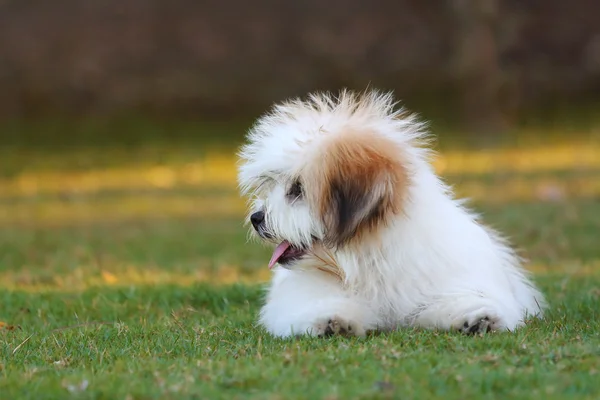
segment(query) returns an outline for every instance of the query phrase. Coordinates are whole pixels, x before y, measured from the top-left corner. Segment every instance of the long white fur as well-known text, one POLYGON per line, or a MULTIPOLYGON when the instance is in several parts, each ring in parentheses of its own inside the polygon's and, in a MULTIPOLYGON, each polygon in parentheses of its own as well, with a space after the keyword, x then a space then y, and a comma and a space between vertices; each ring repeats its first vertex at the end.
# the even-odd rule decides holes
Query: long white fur
POLYGON ((276 238, 298 244, 309 244, 312 236, 322 237, 324 229, 316 212, 302 201, 291 202, 285 197, 286 189, 327 135, 342 134, 344 130, 374 132, 392 140, 402 149, 402 159, 409 171, 408 195, 401 213, 388 222, 377 240, 340 248, 333 255, 335 262, 343 271, 343 282, 310 266, 323 265, 319 258, 309 257, 288 269, 276 266, 259 322, 273 335, 280 336, 322 333, 323 322, 333 318, 350 323, 358 334, 370 329, 394 329, 405 326, 445 329, 458 329, 488 316, 493 330, 514 330, 532 316, 542 316, 546 303, 522 267, 520 258, 497 233, 483 226, 462 201, 454 199, 450 188, 438 178, 430 164, 431 151, 427 147, 425 127, 416 117, 397 107, 391 94, 372 91, 359 95, 344 91, 336 97, 323 93, 312 94, 306 102, 299 99, 282 103, 260 119, 250 131, 247 144, 242 148, 239 178, 241 191, 252 198, 250 213, 263 209, 266 214, 267 226, 276 238))

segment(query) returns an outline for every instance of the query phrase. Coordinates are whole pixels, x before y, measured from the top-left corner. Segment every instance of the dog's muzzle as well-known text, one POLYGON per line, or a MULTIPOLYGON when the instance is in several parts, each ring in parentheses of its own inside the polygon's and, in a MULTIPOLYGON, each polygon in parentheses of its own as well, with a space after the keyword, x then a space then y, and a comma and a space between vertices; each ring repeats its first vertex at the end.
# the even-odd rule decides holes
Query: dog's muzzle
MULTIPOLYGON (((269 262, 269 268, 271 268, 277 263, 285 267, 303 258, 307 251, 308 246, 300 246, 292 244, 286 240, 283 240, 275 249, 270 261, 269 262)), ((273 235, 269 233, 266 228, 265 215, 264 211, 258 211, 250 215, 250 220, 255 230, 262 239, 273 239, 273 235)), ((317 239, 313 235, 313 240, 317 239)))

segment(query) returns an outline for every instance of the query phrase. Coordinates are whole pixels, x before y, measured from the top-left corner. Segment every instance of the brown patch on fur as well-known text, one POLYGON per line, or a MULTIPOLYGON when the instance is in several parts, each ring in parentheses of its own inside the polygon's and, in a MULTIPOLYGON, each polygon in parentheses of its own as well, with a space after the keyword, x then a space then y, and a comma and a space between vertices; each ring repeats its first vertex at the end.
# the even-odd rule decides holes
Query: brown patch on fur
POLYGON ((305 195, 310 203, 319 214, 326 229, 324 243, 330 247, 343 245, 365 232, 371 232, 385 222, 391 215, 401 212, 408 179, 407 169, 402 159, 401 149, 393 141, 372 132, 359 132, 347 131, 331 137, 321 144, 315 159, 311 160, 304 174, 305 195))

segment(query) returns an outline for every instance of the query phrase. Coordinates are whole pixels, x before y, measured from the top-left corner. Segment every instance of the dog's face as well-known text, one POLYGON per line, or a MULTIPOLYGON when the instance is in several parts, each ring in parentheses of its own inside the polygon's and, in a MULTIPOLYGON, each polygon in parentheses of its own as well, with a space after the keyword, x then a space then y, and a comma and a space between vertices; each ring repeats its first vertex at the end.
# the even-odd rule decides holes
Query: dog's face
POLYGON ((373 96, 360 99, 350 95, 345 95, 336 102, 328 98, 313 97, 310 103, 297 101, 276 107, 274 112, 262 118, 249 134, 249 143, 242 148, 239 176, 242 191, 252 198, 249 216, 254 232, 261 238, 278 244, 268 267, 277 263, 289 269, 303 260, 320 259, 320 251, 335 252, 365 243, 376 238, 378 230, 402 210, 408 182, 408 174, 401 143, 386 134, 385 128, 372 122, 381 122, 384 105, 389 107, 389 98, 373 96))

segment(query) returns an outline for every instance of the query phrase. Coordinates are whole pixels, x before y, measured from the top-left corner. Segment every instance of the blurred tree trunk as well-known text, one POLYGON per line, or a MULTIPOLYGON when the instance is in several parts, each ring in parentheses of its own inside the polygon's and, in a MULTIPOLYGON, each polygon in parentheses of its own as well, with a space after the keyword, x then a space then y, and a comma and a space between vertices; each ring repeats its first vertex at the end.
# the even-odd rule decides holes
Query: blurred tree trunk
POLYGON ((499 15, 498 0, 450 0, 456 23, 455 50, 455 70, 458 80, 461 99, 461 120, 470 133, 475 135, 484 142, 493 142, 497 135, 508 128, 506 119, 502 111, 500 96, 503 76, 499 60, 499 52, 496 34, 496 23, 499 15))

